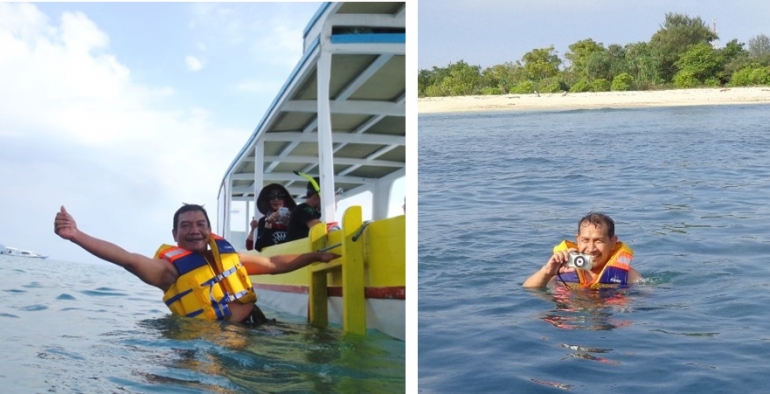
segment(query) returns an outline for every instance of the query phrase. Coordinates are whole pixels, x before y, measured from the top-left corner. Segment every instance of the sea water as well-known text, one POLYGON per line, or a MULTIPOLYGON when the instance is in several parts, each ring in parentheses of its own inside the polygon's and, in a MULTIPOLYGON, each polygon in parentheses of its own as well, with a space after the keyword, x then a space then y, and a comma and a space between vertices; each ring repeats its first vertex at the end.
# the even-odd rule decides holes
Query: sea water
POLYGON ((3 346, 0 367, 0 393, 316 393, 403 392, 405 388, 405 343, 374 331, 367 336, 346 335, 337 327, 320 329, 309 326, 303 318, 265 310, 267 317, 277 319, 278 323, 256 328, 184 318, 172 317, 161 300, 162 292, 145 284, 123 269, 107 264, 94 264, 0 256, 0 293, 3 301, 0 307, 0 342, 3 346))
POLYGON ((420 115, 419 120, 419 386, 421 393, 528 393, 568 391, 578 393, 766 393, 770 372, 770 105, 720 106, 420 115), (628 291, 599 294, 591 292, 522 289, 521 284, 550 258, 552 247, 564 239, 574 240, 578 219, 590 211, 605 212, 615 220, 617 236, 635 250, 633 265, 645 280, 628 291))

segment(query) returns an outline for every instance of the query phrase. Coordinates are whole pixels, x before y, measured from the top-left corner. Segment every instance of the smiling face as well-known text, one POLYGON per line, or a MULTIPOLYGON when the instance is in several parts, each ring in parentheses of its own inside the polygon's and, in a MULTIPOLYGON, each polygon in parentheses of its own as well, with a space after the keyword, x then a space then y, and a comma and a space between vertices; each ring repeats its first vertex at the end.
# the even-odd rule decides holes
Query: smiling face
POLYGON ((206 251, 211 232, 210 226, 205 214, 201 211, 195 210, 180 213, 176 225, 177 228, 172 231, 173 236, 179 247, 192 251, 201 253, 206 251))
POLYGON ((269 202, 272 211, 275 212, 285 205, 284 203, 287 196, 279 189, 273 189, 267 194, 267 198, 269 202))
POLYGON ((607 225, 602 223, 596 224, 584 220, 579 227, 579 232, 576 237, 576 242, 580 253, 588 254, 593 256, 595 269, 600 270, 608 262, 617 243, 617 235, 609 236, 607 225))

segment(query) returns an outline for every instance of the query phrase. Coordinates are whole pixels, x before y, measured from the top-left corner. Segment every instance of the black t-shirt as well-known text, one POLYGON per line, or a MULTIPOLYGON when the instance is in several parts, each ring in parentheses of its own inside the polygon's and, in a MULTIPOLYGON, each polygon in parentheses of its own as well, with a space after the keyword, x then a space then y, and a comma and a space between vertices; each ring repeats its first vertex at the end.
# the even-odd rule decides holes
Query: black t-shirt
POLYGON ((312 207, 306 203, 302 203, 295 208, 291 213, 287 237, 287 241, 291 241, 307 237, 309 233, 309 229, 307 226, 307 222, 316 219, 320 219, 321 215, 320 211, 312 207))
POLYGON ((287 231, 285 226, 279 225, 272 223, 271 228, 267 228, 266 217, 263 216, 258 222, 257 233, 257 241, 253 248, 260 252, 265 247, 279 244, 287 241, 287 231))

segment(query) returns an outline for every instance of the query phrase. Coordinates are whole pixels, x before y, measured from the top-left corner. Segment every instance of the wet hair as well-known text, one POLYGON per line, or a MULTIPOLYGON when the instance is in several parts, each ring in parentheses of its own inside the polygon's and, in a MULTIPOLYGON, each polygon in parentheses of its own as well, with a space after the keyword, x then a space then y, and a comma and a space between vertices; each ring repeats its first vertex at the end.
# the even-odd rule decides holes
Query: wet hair
POLYGON ((578 221, 578 229, 577 234, 580 234, 581 227, 585 224, 592 224, 598 227, 603 225, 607 230, 607 234, 610 239, 615 235, 615 224, 613 220, 607 215, 602 213, 594 212, 590 212, 578 221))
POLYGON ((193 211, 198 211, 203 212, 207 222, 208 227, 211 227, 210 221, 206 211, 203 206, 195 204, 186 204, 186 203, 176 211, 174 215, 173 230, 176 231, 178 227, 179 216, 183 213, 193 211))

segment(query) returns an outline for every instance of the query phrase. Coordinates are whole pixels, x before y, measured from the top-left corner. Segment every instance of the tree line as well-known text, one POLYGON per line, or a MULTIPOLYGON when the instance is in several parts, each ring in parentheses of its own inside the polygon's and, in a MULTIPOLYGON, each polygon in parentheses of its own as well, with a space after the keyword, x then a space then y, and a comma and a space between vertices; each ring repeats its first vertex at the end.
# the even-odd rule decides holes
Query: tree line
POLYGON ((524 55, 520 61, 508 62, 483 69, 479 66, 469 64, 462 60, 447 66, 420 70, 418 76, 419 97, 504 94, 511 93, 523 94, 541 92, 587 92, 666 89, 674 87, 679 88, 770 85, 770 38, 763 34, 751 38, 747 45, 734 39, 719 48, 711 44, 720 38, 699 17, 693 18, 683 14, 667 13, 663 24, 648 42, 631 43, 624 46, 613 44, 606 47, 590 38, 573 43, 564 55, 566 62, 557 55, 553 46, 531 50, 524 55))

